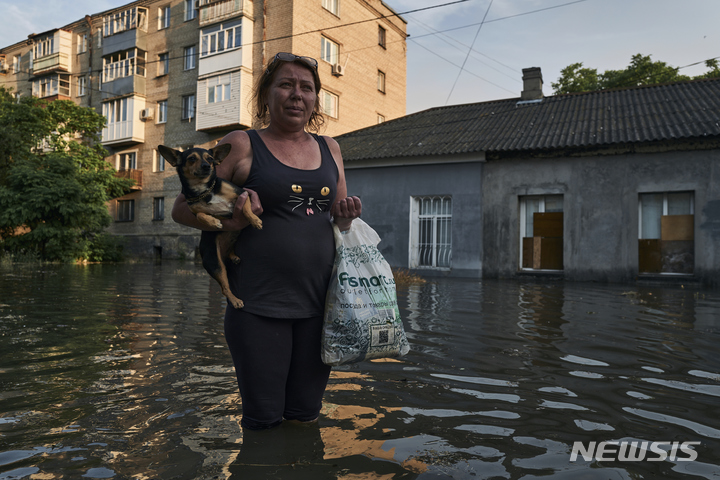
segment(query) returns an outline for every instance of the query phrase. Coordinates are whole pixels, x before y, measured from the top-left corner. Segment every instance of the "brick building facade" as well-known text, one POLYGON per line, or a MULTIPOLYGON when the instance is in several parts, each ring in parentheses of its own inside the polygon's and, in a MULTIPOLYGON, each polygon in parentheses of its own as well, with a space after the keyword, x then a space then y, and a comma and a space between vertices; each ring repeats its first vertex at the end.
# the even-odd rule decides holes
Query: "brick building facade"
POLYGON ((0 84, 20 95, 30 95, 50 99, 69 99, 102 113, 108 121, 102 137, 109 161, 121 175, 136 179, 135 189, 126 196, 110 201, 109 209, 115 220, 109 232, 126 237, 126 251, 135 256, 186 257, 194 255, 199 233, 174 223, 170 218, 171 206, 180 189, 176 174, 156 151, 159 144, 180 148, 213 145, 228 132, 236 129, 259 128, 251 108, 252 85, 276 52, 285 51, 317 58, 322 85, 321 100, 326 116, 324 135, 334 136, 405 115, 406 98, 406 22, 380 0, 141 0, 84 18, 63 27, 28 36, 28 40, 0 49, 0 84))

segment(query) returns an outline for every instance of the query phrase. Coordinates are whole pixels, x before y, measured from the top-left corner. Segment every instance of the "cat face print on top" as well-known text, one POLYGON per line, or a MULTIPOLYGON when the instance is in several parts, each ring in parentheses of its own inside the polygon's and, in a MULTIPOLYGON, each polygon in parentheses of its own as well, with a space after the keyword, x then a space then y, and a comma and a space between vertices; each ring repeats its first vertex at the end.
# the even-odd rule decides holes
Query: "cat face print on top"
POLYGON ((292 193, 288 201, 292 206, 292 211, 298 210, 309 216, 321 212, 328 211, 330 199, 329 198, 331 191, 329 187, 323 187, 318 191, 306 191, 300 184, 295 184, 291 186, 292 193))

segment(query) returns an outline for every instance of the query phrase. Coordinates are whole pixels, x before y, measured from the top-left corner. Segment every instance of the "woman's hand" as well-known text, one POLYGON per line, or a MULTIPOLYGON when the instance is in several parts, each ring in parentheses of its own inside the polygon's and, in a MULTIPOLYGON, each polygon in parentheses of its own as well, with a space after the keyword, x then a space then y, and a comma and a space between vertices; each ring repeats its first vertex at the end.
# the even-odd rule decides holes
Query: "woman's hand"
POLYGON ((245 192, 237 198, 234 208, 232 218, 228 219, 222 219, 223 231, 236 231, 241 230, 248 226, 249 222, 243 213, 242 208, 249 196, 251 204, 251 209, 254 214, 258 216, 262 215, 263 209, 259 197, 255 191, 245 188, 245 192))
POLYGON ((362 210, 362 204, 360 198, 356 197, 348 197, 336 202, 333 206, 331 213, 334 218, 334 221, 341 231, 346 231, 350 228, 352 221, 356 218, 360 217, 362 210))

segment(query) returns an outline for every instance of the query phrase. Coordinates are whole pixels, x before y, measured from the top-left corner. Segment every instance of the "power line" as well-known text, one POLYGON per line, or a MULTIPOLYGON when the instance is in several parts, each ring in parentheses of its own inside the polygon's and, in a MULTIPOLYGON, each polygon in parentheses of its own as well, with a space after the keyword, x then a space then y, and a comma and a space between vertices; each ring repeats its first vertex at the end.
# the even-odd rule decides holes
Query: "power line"
POLYGON ((492 5, 493 1, 494 0, 490 0, 490 2, 484 16, 482 21, 478 27, 477 31, 465 58, 459 72, 451 89, 446 100, 446 106, 449 101, 450 97, 452 94, 469 57, 470 53, 473 48, 479 34, 492 5))

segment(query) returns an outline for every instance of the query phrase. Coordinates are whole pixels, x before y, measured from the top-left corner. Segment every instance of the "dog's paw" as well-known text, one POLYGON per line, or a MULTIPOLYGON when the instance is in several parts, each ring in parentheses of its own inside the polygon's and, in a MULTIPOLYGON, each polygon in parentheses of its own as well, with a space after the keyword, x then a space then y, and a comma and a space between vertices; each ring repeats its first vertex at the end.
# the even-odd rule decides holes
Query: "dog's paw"
POLYGON ((239 257, 233 253, 232 253, 228 256, 232 263, 236 265, 240 263, 241 261, 240 257, 239 257))
POLYGON ((218 229, 222 229, 223 227, 222 222, 218 219, 213 219, 212 226, 213 226, 218 229))
POLYGON ((256 219, 251 219, 250 222, 251 226, 258 230, 262 229, 263 225, 261 220, 258 218, 254 218, 256 219))

